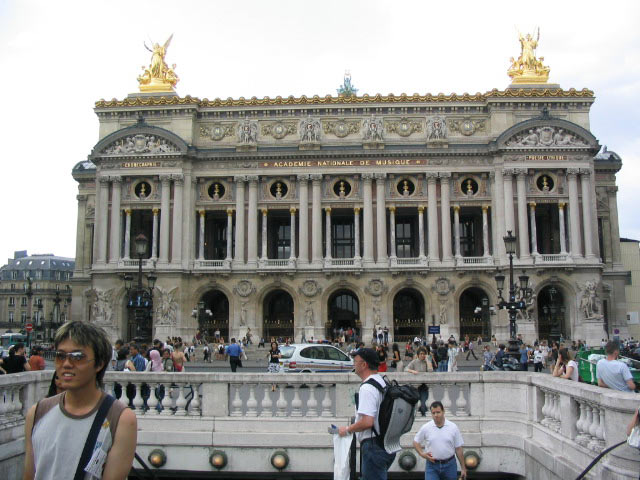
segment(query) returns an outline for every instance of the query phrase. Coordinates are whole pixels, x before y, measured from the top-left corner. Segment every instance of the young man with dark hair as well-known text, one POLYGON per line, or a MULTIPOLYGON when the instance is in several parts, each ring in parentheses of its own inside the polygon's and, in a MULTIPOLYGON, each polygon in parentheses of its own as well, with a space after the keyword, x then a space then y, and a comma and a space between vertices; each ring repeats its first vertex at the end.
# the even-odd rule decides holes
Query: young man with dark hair
POLYGON ((426 459, 425 480, 457 480, 456 455, 461 467, 461 474, 460 478, 465 479, 467 474, 464 462, 463 447, 463 440, 460 432, 456 424, 445 419, 445 412, 443 404, 439 401, 435 401, 430 404, 430 409, 433 420, 422 426, 414 438, 413 445, 420 456, 426 459), (428 442, 428 450, 424 447, 428 442))
POLYGON ((64 324, 56 333, 54 341, 56 373, 64 393, 43 400, 31 407, 27 415, 25 430, 25 461, 24 478, 62 479, 83 478, 89 474, 101 479, 122 480, 126 478, 131 468, 136 446, 136 418, 134 412, 102 391, 104 374, 111 360, 111 346, 104 331, 90 323, 76 321, 64 324))
POLYGON ((355 373, 363 380, 360 386, 356 403, 357 407, 355 423, 346 427, 342 426, 338 428, 338 434, 343 437, 349 433, 355 433, 360 444, 362 464, 362 478, 369 480, 387 480, 387 471, 395 459, 396 453, 390 454, 376 441, 376 435, 373 431, 380 432, 378 414, 383 397, 381 392, 374 386, 367 383, 368 379, 374 379, 383 389, 386 385, 383 378, 378 374, 379 357, 375 350, 368 348, 360 348, 350 353, 354 360, 355 373))

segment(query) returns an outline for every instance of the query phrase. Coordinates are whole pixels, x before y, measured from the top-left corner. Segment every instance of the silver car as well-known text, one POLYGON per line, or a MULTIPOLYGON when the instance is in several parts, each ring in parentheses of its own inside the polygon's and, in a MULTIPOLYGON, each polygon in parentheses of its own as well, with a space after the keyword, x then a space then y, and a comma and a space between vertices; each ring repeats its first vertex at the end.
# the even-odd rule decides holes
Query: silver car
POLYGON ((300 372, 304 373, 313 372, 350 372, 354 370, 353 360, 339 349, 333 346, 325 344, 294 344, 278 346, 281 352, 280 366, 282 372, 300 372))

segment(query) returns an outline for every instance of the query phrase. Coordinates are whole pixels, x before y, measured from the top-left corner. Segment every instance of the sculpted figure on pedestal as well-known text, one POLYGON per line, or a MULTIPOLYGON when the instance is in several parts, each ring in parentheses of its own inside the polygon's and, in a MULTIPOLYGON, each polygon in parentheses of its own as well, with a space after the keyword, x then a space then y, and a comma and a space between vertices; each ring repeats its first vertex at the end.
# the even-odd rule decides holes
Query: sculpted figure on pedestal
POLYGON ((179 79, 174 70, 175 63, 170 69, 165 61, 165 55, 173 36, 172 34, 163 45, 156 43, 152 43, 152 49, 145 44, 144 45, 147 50, 152 53, 151 61, 148 68, 143 67, 143 74, 137 78, 140 85, 140 90, 144 92, 155 91, 172 91, 179 79))
POLYGON ((154 295, 157 300, 155 300, 156 306, 156 321, 158 325, 177 325, 177 312, 179 307, 176 299, 178 288, 178 286, 169 291, 165 290, 161 287, 155 287, 158 293, 154 295))

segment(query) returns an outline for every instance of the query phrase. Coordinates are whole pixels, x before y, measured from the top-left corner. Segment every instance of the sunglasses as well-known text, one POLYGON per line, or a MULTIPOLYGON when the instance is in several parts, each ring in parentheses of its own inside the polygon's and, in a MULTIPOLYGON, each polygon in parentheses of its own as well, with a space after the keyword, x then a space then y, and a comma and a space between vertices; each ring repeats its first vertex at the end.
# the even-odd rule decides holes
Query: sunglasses
POLYGON ((84 361, 88 357, 85 353, 77 351, 67 353, 63 351, 55 351, 55 361, 59 363, 64 363, 68 358, 71 363, 78 364, 84 361))

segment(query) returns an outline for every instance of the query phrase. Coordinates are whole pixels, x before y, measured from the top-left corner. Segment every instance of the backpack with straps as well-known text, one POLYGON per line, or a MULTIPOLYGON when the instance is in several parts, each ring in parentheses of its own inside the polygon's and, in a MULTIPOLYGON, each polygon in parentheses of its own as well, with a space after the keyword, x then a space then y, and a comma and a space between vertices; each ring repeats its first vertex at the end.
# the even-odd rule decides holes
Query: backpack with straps
POLYGON ((376 431, 375 427, 372 427, 376 442, 390 454, 401 450, 400 437, 411 430, 414 421, 416 405, 419 400, 419 391, 411 385, 401 385, 395 380, 390 381, 384 375, 385 387, 381 386, 375 379, 372 378, 363 383, 374 386, 382 395, 382 399, 378 413, 378 420, 380 432, 376 431))

